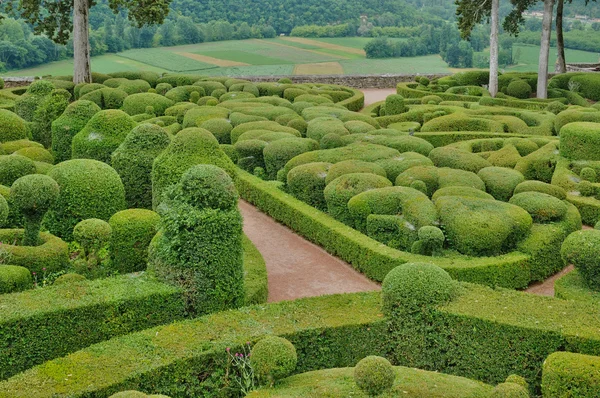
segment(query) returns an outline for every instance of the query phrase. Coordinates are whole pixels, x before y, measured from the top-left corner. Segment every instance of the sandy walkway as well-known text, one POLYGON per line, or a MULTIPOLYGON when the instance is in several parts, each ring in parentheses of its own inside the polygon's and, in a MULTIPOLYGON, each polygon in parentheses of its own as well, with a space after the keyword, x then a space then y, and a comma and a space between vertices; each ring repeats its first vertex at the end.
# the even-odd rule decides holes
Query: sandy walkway
POLYGON ((365 107, 379 101, 384 101, 388 96, 392 94, 396 94, 396 88, 382 89, 378 89, 372 88, 374 89, 364 89, 360 90, 365 94, 365 107))
POLYGON ((240 209, 244 218, 244 232, 256 246, 265 259, 268 275, 269 302, 274 302, 330 294, 378 290, 379 285, 369 280, 346 263, 331 255, 319 247, 309 242, 286 227, 276 222, 245 201, 240 200, 240 209))

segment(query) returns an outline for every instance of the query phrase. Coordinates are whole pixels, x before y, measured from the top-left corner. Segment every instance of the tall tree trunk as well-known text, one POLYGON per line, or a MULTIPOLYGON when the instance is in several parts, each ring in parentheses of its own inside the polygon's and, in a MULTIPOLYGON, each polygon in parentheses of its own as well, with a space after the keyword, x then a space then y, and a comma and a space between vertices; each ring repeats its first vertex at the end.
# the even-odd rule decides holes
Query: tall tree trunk
POLYGON ((547 98, 548 68, 548 63, 552 25, 553 9, 555 0, 544 0, 544 10, 542 26, 541 45, 539 59, 538 79, 537 90, 537 97, 541 99, 547 98))
POLYGON ((496 97, 498 90, 498 65, 499 59, 498 55, 499 49, 498 39, 499 25, 498 21, 499 17, 499 0, 492 0, 491 17, 490 53, 490 62, 489 71, 490 69, 489 85, 488 89, 492 97, 496 97))
POLYGON ((557 45, 557 49, 558 53, 557 62, 555 69, 555 72, 560 73, 566 73, 566 65, 564 45, 563 26, 563 16, 564 0, 557 0, 556 23, 557 45))
POLYGON ((74 74, 73 81, 75 84, 82 83, 91 83, 92 80, 91 75, 90 48, 89 39, 89 5, 88 0, 74 0, 73 23, 74 66, 74 74))

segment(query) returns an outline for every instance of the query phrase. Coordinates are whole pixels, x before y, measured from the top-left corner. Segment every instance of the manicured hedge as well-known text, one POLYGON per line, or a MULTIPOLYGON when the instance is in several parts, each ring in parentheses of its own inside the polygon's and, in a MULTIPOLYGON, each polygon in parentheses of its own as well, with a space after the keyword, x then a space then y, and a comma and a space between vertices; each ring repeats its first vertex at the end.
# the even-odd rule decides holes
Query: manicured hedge
POLYGON ((0 296, 0 349, 3 354, 0 358, 0 379, 4 379, 38 364, 64 355, 95 343, 117 336, 183 318, 183 302, 181 293, 178 289, 141 277, 126 275, 117 277, 92 281, 84 281, 0 296))
POLYGON ((542 389, 543 397, 551 398, 582 397, 596 397, 600 396, 600 357, 566 352, 557 352, 550 355, 544 362, 542 380, 542 389))
POLYGON ((600 160, 600 123, 578 122, 566 124, 561 130, 560 137, 560 155, 571 160, 585 160, 596 161, 600 160))

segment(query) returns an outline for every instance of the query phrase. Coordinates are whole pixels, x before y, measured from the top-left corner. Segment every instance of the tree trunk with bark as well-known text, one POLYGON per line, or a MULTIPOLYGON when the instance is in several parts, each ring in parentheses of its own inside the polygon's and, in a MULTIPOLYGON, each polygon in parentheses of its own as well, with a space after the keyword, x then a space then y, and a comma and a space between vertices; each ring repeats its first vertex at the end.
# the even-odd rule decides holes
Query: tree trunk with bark
POLYGON ((558 56, 557 57, 557 63, 555 69, 556 73, 566 73, 566 65, 564 44, 563 27, 563 18, 564 0, 557 0, 556 23, 557 45, 558 56))
POLYGON ((537 97, 541 99, 547 99, 548 68, 548 63, 550 46, 550 42, 552 26, 553 9, 555 0, 544 0, 544 11, 542 25, 541 44, 539 59, 538 79, 537 90, 537 97))
POLYGON ((74 72, 73 81, 75 84, 82 83, 91 83, 92 79, 91 74, 90 47, 89 40, 89 5, 88 0, 74 0, 73 17, 73 35, 74 57, 74 72))
POLYGON ((498 37, 499 27, 499 0, 492 0, 491 17, 490 53, 490 64, 489 68, 490 70, 489 85, 488 89, 492 97, 496 97, 498 90, 498 65, 499 59, 498 55, 499 49, 498 37))

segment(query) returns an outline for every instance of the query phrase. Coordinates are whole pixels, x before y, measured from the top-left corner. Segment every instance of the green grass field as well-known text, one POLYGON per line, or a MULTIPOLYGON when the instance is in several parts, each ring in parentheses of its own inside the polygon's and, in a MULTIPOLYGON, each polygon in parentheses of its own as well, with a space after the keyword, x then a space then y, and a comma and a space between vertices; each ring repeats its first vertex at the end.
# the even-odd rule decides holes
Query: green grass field
MULTIPOLYGON (((366 59, 361 50, 370 39, 357 37, 351 38, 330 38, 308 39, 283 37, 275 39, 214 42, 181 46, 129 50, 121 53, 104 55, 92 58, 92 69, 97 72, 108 73, 119 71, 142 70, 154 71, 159 73, 168 72, 197 73, 213 76, 229 75, 233 76, 254 75, 292 75, 296 70, 300 73, 313 70, 319 73, 345 74, 428 73, 442 73, 451 71, 438 55, 432 56, 378 60, 366 59), (311 64, 301 68, 297 66, 311 64)), ((33 68, 6 72, 5 76, 24 76, 67 75, 72 74, 73 60, 64 60, 33 68)))

